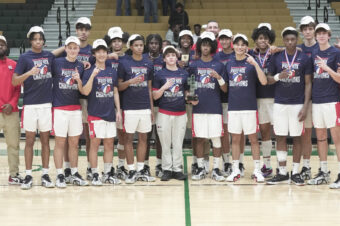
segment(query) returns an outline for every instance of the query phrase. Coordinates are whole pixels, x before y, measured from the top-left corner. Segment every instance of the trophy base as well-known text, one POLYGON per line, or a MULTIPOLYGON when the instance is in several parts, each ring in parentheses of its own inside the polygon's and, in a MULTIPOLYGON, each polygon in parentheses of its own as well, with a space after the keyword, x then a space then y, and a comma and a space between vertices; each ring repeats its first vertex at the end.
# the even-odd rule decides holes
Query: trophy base
POLYGON ((187 96, 187 101, 198 101, 198 96, 196 95, 192 96, 187 96))

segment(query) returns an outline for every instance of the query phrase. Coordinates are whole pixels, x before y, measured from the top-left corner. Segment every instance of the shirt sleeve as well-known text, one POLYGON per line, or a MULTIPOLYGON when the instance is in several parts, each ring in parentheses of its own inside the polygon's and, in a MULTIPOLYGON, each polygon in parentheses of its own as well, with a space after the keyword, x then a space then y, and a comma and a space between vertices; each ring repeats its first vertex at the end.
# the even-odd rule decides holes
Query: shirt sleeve
POLYGON ((162 84, 161 86, 161 81, 159 77, 160 77, 159 72, 154 76, 152 87, 153 90, 157 90, 161 88, 162 84))
POLYGON ((22 54, 19 58, 14 72, 19 75, 21 75, 25 73, 26 71, 26 65, 25 56, 23 55, 22 54))

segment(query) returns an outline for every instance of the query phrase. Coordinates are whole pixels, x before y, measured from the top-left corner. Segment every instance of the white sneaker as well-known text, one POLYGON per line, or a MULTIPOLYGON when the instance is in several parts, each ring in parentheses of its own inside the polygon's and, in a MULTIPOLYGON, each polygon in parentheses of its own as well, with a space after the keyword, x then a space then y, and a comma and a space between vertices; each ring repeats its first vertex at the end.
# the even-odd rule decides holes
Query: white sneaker
POLYGON ((70 183, 74 184, 72 185, 83 186, 87 186, 89 185, 88 181, 84 180, 81 175, 77 172, 71 176, 70 183))
POLYGON ((45 175, 42 175, 41 179, 41 183, 43 187, 48 188, 54 188, 54 185, 51 180, 48 174, 43 174, 45 175))
POLYGON ((218 168, 216 168, 212 170, 211 178, 216 181, 219 182, 224 182, 225 180, 225 178, 220 171, 220 169, 218 168))
POLYGON ((134 184, 136 182, 136 178, 137 172, 134 170, 130 170, 128 175, 125 180, 125 183, 128 184, 134 184))
POLYGON ((91 176, 93 176, 91 184, 94 186, 102 186, 102 182, 100 178, 98 173, 93 173, 93 175, 91 176))
POLYGON ((235 182, 240 179, 241 175, 240 176, 240 171, 238 170, 233 170, 233 172, 227 177, 226 181, 229 182, 235 182))
POLYGON ((112 184, 116 185, 121 184, 121 180, 116 177, 114 172, 114 168, 112 167, 110 172, 106 173, 103 172, 102 175, 102 182, 105 183, 112 184))
POLYGON ((263 183, 265 182, 265 178, 263 176, 262 172, 259 170, 254 170, 254 171, 251 177, 253 179, 258 183, 263 183))
POLYGON ((59 174, 57 177, 56 182, 56 184, 55 184, 57 188, 66 188, 66 183, 65 176, 63 174, 59 174))
POLYGON ((205 168, 203 167, 202 169, 200 166, 192 176, 192 180, 197 181, 204 179, 206 176, 205 168))
POLYGON ((151 176, 150 177, 148 172, 145 168, 141 170, 142 171, 137 172, 136 176, 136 180, 138 181, 151 182, 155 182, 156 180, 156 178, 151 176))
POLYGON ((329 187, 332 189, 339 189, 340 187, 340 173, 339 173, 336 181, 332 183, 329 187))
POLYGON ((21 185, 21 189, 26 190, 28 190, 32 188, 33 184, 33 180, 32 176, 28 175, 26 175, 26 177, 24 179, 22 184, 21 185))
POLYGON ((325 173, 321 171, 319 171, 317 175, 313 178, 307 181, 308 185, 315 185, 326 184, 330 183, 330 171, 327 173, 325 173))

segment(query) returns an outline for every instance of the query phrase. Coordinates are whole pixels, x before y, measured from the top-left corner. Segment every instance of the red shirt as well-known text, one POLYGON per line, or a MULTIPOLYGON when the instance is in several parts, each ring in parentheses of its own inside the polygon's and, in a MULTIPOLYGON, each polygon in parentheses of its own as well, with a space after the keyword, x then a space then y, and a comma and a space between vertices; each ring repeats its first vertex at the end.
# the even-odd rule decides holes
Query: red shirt
POLYGON ((0 112, 2 112, 2 106, 5 104, 11 104, 13 109, 11 110, 14 112, 18 112, 18 105, 17 107, 19 97, 20 97, 21 86, 20 85, 15 87, 12 85, 12 77, 16 66, 16 62, 6 57, 4 58, 6 59, 0 60, 0 112))
MULTIPOLYGON (((217 53, 223 50, 223 48, 218 39, 216 39, 217 43, 217 48, 216 53, 217 53)), ((192 50, 196 50, 196 43, 192 46, 192 50)))

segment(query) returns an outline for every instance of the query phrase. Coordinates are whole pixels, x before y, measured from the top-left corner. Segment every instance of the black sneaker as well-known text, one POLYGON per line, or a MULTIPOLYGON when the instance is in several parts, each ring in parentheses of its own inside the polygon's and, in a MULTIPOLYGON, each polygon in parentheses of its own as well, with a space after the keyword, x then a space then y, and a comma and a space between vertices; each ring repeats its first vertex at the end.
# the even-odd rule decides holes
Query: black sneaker
POLYGON ((163 172, 161 164, 157 164, 159 165, 156 165, 155 170, 156 177, 162 177, 162 174, 163 172))
POLYGON ((69 168, 65 168, 64 172, 65 178, 71 176, 71 169, 69 168))
POLYGON ((43 187, 50 188, 54 188, 54 184, 52 182, 48 174, 43 174, 45 175, 42 175, 41 179, 41 183, 43 187))
POLYGON ((205 168, 204 167, 200 167, 194 172, 196 173, 192 174, 192 180, 197 181, 204 179, 206 176, 205 168))
POLYGON ((192 164, 191 169, 191 174, 194 175, 198 169, 198 165, 199 164, 196 163, 192 164))
POLYGON ((293 175, 291 171, 291 179, 292 183, 294 183, 296 185, 300 186, 305 185, 305 183, 302 177, 301 178, 301 174, 298 173, 293 175))
POLYGON ((143 171, 144 169, 144 174, 148 176, 151 176, 150 167, 149 165, 144 165, 143 171))
POLYGON ((328 173, 324 173, 324 172, 320 170, 317 175, 313 178, 307 181, 307 184, 311 185, 315 185, 326 184, 330 183, 330 170, 328 173))
POLYGON ((57 174, 56 184, 55 184, 57 188, 66 188, 66 184, 65 177, 63 174, 59 174, 58 176, 57 174))
POLYGON ((182 172, 172 172, 172 177, 173 179, 182 180, 186 180, 187 179, 187 175, 182 172))
POLYGON ((165 171, 164 169, 163 174, 161 178, 161 181, 169 181, 172 177, 172 171, 166 170, 165 171))
POLYGON ((123 166, 119 167, 117 166, 116 174, 119 179, 124 180, 128 177, 128 170, 123 166))
POLYGON ((300 173, 300 174, 302 178, 302 179, 306 180, 310 180, 312 178, 311 173, 311 167, 307 168, 308 167, 302 167, 302 169, 300 173))
POLYGON ((271 185, 282 184, 286 184, 290 182, 289 174, 287 173, 286 175, 276 174, 273 178, 266 181, 267 184, 271 185))
POLYGON ((9 176, 8 183, 11 185, 21 185, 23 182, 23 178, 19 175, 21 174, 17 173, 16 176, 12 177, 13 176, 9 176))
POLYGON ((232 164, 230 163, 224 163, 222 173, 223 176, 228 177, 232 172, 232 164))
POLYGON ((243 163, 239 163, 240 175, 242 177, 244 177, 244 174, 245 168, 243 163))
POLYGON ((91 168, 87 168, 86 172, 86 176, 87 180, 88 180, 92 181, 93 177, 91 168))
POLYGON ((21 185, 21 189, 26 190, 31 189, 33 184, 33 180, 32 176, 28 175, 25 175, 27 176, 25 177, 22 184, 21 185))
POLYGON ((130 170, 128 175, 126 179, 125 178, 125 183, 128 184, 133 184, 135 183, 137 179, 136 180, 137 173, 138 172, 134 170, 130 170))

